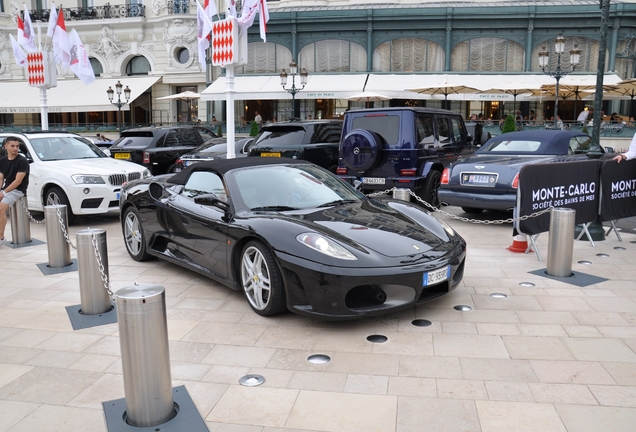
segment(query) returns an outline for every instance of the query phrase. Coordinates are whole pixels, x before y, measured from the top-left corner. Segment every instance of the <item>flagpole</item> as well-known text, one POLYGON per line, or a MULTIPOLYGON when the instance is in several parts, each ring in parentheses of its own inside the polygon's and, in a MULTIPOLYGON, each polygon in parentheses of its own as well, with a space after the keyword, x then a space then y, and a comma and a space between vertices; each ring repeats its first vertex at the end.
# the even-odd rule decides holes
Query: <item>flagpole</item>
POLYGON ((227 158, 231 159, 235 158, 235 148, 234 144, 235 140, 234 101, 235 97, 234 78, 234 65, 226 65, 226 99, 227 107, 226 111, 227 123, 227 158))
MULTIPOLYGON (((48 107, 47 90, 45 86, 39 87, 40 91, 40 97, 41 119, 41 129, 44 131, 49 129, 48 124, 48 107)), ((36 21, 38 33, 38 46, 41 51, 43 50, 41 39, 41 20, 36 21)), ((50 66, 47 55, 44 59, 45 63, 45 70, 47 73, 50 66)))

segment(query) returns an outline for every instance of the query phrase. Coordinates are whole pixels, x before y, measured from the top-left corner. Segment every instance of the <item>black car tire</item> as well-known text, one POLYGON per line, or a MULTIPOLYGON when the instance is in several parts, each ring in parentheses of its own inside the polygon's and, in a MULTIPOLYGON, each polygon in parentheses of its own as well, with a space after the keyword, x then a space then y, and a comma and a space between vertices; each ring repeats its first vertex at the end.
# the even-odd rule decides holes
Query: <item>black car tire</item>
POLYGON ((65 205, 66 209, 68 224, 70 225, 75 221, 75 216, 71 208, 70 203, 66 195, 62 189, 56 186, 53 186, 46 191, 44 202, 44 206, 55 205, 65 205))
POLYGON ((280 271, 270 249, 260 241, 252 240, 245 245, 241 254, 240 265, 240 275, 241 285, 251 308, 258 314, 262 316, 271 316, 287 311, 285 294, 280 271))
POLYGON ((378 133, 363 129, 354 129, 344 137, 341 146, 342 157, 347 167, 356 172, 361 172, 369 170, 373 168, 379 160, 381 151, 383 147, 384 140, 378 133))
POLYGON ((484 209, 479 208, 467 207, 462 207, 462 209, 465 213, 472 214, 477 214, 482 213, 484 209))
POLYGON ((441 183, 441 173, 436 170, 431 170, 426 177, 423 187, 417 191, 419 197, 431 205, 436 208, 440 208, 440 203, 438 195, 438 191, 440 187, 441 183))
POLYGON ((146 241, 142 225, 141 218, 137 210, 133 207, 128 207, 124 212, 122 219, 122 230, 126 247, 127 250, 132 259, 139 262, 148 260, 153 257, 147 253, 146 246, 146 241))

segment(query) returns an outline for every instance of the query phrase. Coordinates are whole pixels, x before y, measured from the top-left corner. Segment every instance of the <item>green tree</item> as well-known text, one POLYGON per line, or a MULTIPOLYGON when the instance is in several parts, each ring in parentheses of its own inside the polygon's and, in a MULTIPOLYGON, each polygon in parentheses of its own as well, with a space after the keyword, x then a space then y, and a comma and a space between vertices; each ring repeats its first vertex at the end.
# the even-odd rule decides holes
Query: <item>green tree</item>
POLYGON ((517 131, 515 119, 512 115, 508 115, 508 116, 505 121, 502 129, 502 133, 513 132, 517 131))
POLYGON ((259 131, 259 127, 257 122, 256 121, 252 121, 251 123, 250 136, 254 136, 258 135, 259 131))
POLYGON ((587 126, 585 126, 582 128, 582 132, 589 135, 589 130, 588 132, 587 126))

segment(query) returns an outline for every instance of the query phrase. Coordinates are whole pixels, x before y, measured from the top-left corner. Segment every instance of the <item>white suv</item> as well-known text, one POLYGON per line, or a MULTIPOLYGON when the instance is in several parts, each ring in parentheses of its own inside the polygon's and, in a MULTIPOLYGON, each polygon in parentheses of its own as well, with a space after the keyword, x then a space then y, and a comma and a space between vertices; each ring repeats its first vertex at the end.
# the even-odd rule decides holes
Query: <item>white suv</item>
MULTIPOLYGON (((43 131, 22 133, 0 133, 0 145, 4 146, 5 140, 10 137, 16 138, 20 143, 20 151, 30 162, 30 174, 27 194, 28 208, 32 211, 43 211, 44 205, 66 204, 69 223, 73 221, 75 215, 89 215, 119 212, 119 193, 122 185, 130 181, 151 176, 149 170, 135 163, 112 159, 84 137, 72 133, 43 131)), ((6 152, 3 146, 0 150, 0 157, 5 156, 6 152)))

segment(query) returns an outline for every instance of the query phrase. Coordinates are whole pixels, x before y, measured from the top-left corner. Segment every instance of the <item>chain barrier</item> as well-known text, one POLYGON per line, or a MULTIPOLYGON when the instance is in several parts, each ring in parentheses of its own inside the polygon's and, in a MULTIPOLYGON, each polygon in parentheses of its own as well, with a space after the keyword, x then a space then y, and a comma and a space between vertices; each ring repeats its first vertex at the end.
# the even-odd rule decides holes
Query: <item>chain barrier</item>
MULTIPOLYGON (((540 216, 551 211, 553 207, 549 207, 531 214, 522 216, 515 218, 511 218, 496 220, 485 220, 471 219, 466 217, 458 216, 454 214, 443 211, 425 201, 408 188, 409 194, 422 204, 428 209, 433 212, 437 212, 450 218, 464 222, 489 225, 492 224, 501 224, 517 222, 540 216)), ((367 194, 368 198, 391 193, 398 188, 394 187, 393 188, 382 191, 367 194)))
POLYGON ((73 249, 77 249, 77 248, 71 241, 68 233, 59 207, 56 210, 58 221, 60 225, 63 234, 66 241, 73 249))
POLYGON ((100 252, 99 251, 96 237, 94 233, 92 235, 92 243, 101 279, 106 290, 111 300, 115 300, 115 296, 111 289, 110 284, 108 280, 108 277, 105 272, 100 252))
POLYGON ((41 224, 45 223, 45 220, 38 220, 34 219, 32 215, 29 211, 27 206, 24 200, 20 200, 25 211, 30 221, 35 223, 37 224, 41 224))

